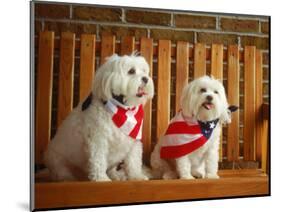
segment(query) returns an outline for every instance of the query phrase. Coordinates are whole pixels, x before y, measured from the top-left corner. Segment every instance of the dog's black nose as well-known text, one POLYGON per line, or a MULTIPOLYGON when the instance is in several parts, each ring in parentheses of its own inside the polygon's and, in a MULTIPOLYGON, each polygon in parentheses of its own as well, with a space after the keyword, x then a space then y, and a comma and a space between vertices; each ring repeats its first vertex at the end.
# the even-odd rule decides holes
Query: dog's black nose
POLYGON ((146 84, 148 82, 148 78, 146 77, 142 77, 142 81, 146 84))
POLYGON ((209 95, 205 97, 207 98, 206 99, 210 102, 213 100, 213 97, 209 95))

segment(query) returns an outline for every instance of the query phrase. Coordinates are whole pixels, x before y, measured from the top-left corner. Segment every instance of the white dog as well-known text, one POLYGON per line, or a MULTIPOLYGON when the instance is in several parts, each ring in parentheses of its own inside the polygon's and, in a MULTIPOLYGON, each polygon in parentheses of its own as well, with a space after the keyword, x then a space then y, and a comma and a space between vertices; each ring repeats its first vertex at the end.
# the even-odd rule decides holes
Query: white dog
POLYGON ((177 178, 186 179, 200 178, 204 177, 209 178, 219 178, 217 173, 219 156, 219 143, 222 123, 230 123, 230 113, 238 108, 234 106, 229 109, 223 85, 219 81, 207 76, 204 76, 193 81, 184 87, 181 98, 181 109, 171 121, 165 134, 156 145, 151 156, 151 165, 158 178, 171 179, 177 178))
POLYGON ((115 54, 109 58, 97 71, 93 84, 92 92, 86 100, 82 102, 71 112, 58 129, 57 133, 52 141, 51 141, 45 154, 45 163, 50 171, 53 180, 70 180, 87 179, 95 181, 108 181, 112 180, 108 174, 122 161, 124 169, 129 180, 147 180, 148 178, 142 171, 142 150, 141 135, 143 120, 143 111, 142 107, 148 99, 152 98, 154 94, 153 80, 149 76, 149 66, 143 57, 134 55, 121 57, 115 54))

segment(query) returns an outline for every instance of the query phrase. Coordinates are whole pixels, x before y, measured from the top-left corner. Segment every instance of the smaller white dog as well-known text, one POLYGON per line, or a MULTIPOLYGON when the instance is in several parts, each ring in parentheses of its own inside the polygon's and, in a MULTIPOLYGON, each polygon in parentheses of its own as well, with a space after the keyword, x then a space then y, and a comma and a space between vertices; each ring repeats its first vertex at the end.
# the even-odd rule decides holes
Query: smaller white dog
POLYGON ((217 173, 218 169, 219 151, 219 143, 222 123, 231 123, 231 117, 230 113, 238 108, 234 106, 229 109, 224 88, 221 82, 207 76, 204 76, 193 81, 184 87, 181 98, 181 109, 171 121, 165 134, 156 145, 151 156, 151 164, 153 171, 157 178, 170 179, 180 178, 181 179, 193 179, 194 177, 201 178, 219 178, 217 173))
POLYGON ((117 178, 114 171, 122 161, 126 179, 133 180, 148 180, 148 178, 142 171, 142 148, 141 137, 143 121, 143 106, 147 100, 152 98, 154 93, 153 81, 149 75, 149 66, 143 57, 135 55, 121 57, 115 54, 107 59, 107 61, 97 70, 91 94, 73 110, 63 122, 59 128, 54 138, 49 144, 48 148, 45 154, 45 163, 50 171, 52 179, 57 181, 62 180, 74 180, 87 179, 95 181, 109 181, 117 178))

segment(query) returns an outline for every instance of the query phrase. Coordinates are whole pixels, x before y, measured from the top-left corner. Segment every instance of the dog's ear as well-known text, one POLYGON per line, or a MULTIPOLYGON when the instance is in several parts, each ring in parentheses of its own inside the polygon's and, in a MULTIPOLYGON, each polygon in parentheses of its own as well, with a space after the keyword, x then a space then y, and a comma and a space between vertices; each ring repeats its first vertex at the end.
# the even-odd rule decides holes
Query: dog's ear
POLYGON ((236 109, 237 111, 239 107, 235 105, 230 105, 228 108, 228 109, 231 113, 236 111, 236 109))
POLYGON ((113 76, 116 63, 119 59, 120 57, 117 55, 115 54, 108 58, 107 58, 106 62, 97 70, 94 80, 93 87, 93 94, 97 99, 101 99, 105 101, 111 98, 112 98, 111 91, 111 86, 112 78, 113 76))
POLYGON ((86 98, 82 104, 82 111, 86 110, 90 105, 92 102, 93 97, 92 99, 92 94, 91 92, 87 98, 86 98))
POLYGON ((193 81, 190 83, 188 83, 188 80, 186 80, 184 88, 183 88, 180 102, 181 104, 181 108, 184 115, 187 116, 192 117, 194 113, 194 99, 196 95, 195 94, 194 90, 196 85, 194 81, 193 81))

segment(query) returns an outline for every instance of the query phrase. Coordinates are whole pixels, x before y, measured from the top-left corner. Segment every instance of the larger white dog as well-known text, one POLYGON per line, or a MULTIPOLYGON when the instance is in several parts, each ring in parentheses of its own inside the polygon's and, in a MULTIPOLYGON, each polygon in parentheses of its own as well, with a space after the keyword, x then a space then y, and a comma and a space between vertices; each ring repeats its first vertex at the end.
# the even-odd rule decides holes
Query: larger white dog
POLYGON ((142 143, 140 142, 143 117, 143 112, 142 107, 148 99, 152 98, 154 94, 153 80, 149 76, 149 67, 144 57, 133 55, 129 56, 123 56, 113 55, 98 69, 94 80, 92 92, 86 100, 82 102, 71 112, 58 129, 57 133, 52 141, 51 141, 45 154, 45 163, 50 171, 53 180, 66 180, 89 179, 95 181, 108 181, 112 180, 108 175, 111 169, 117 167, 120 162, 124 162, 123 166, 129 180, 147 180, 148 178, 142 173, 142 143))
POLYGON ((178 112, 171 122, 165 134, 157 144, 151 156, 151 165, 155 174, 160 178, 169 179, 177 178, 186 179, 192 179, 195 177, 218 178, 217 171, 218 171, 219 149, 219 144, 221 128, 221 123, 230 123, 230 113, 233 108, 229 109, 223 85, 219 81, 207 76, 205 76, 191 82, 191 83, 185 86, 182 92, 181 103, 182 110, 178 112))

